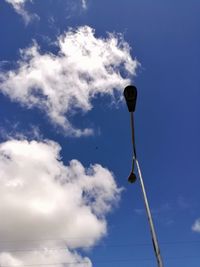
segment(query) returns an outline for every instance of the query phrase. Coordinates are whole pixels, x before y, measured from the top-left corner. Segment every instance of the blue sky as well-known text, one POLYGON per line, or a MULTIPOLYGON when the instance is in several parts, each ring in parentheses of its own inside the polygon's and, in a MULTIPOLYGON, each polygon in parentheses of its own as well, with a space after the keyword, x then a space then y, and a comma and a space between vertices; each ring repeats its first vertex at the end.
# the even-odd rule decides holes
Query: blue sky
POLYGON ((22 1, 1 0, 0 7, 0 34, 1 38, 0 61, 0 117, 1 143, 0 147, 1 169, 0 177, 2 201, 0 208, 0 216, 5 219, 0 224, 0 234, 7 243, 2 242, 0 246, 0 261, 2 266, 22 266, 34 264, 53 264, 67 262, 80 267, 97 266, 156 266, 139 181, 131 186, 127 181, 131 165, 131 138, 129 116, 125 103, 121 98, 124 86, 132 82, 138 87, 138 98, 135 117, 137 151, 142 170, 165 266, 197 267, 200 263, 199 249, 200 243, 199 151, 200 147, 199 104, 200 91, 199 65, 200 19, 199 14, 200 4, 198 0, 184 1, 133 0, 113 1, 44 0, 22 1), (45 249, 54 248, 52 252, 44 252, 45 249), (58 239, 66 239, 61 244, 58 239), (91 248, 86 249, 84 243, 91 248), (22 251, 17 253, 16 248, 22 251))

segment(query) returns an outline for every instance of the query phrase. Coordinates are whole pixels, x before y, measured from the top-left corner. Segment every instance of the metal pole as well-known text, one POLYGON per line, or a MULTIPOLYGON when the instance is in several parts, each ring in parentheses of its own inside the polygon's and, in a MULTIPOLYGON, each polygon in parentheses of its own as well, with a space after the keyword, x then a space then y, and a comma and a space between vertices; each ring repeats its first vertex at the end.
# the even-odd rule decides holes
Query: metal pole
POLYGON ((150 228, 151 235, 152 239, 153 245, 154 250, 158 265, 158 267, 164 267, 160 252, 160 250, 157 237, 156 234, 150 209, 147 197, 143 179, 142 176, 141 170, 136 155, 135 137, 134 134, 134 121, 133 112, 130 112, 131 120, 132 139, 133 151, 133 156, 132 171, 134 168, 134 162, 135 162, 137 167, 140 183, 143 195, 146 211, 150 228))

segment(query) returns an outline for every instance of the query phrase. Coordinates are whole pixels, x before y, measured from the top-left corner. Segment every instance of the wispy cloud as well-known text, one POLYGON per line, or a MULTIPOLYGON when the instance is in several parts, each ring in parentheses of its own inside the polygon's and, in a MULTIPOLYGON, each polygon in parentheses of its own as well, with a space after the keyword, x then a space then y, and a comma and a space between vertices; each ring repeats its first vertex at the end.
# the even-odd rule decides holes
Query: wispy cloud
MULTIPOLYGON (((168 227, 172 225, 173 225, 174 221, 171 214, 172 208, 170 204, 168 203, 164 203, 166 204, 163 204, 159 207, 155 208, 151 208, 151 212, 154 218, 159 219, 159 220, 163 225, 168 227)), ((135 208, 133 212, 139 216, 146 216, 146 210, 143 208, 135 208)))
POLYGON ((87 0, 81 0, 82 8, 86 10, 87 8, 87 0))
POLYGON ((192 230, 196 232, 200 233, 200 218, 196 220, 192 226, 192 230))
MULTIPOLYGON (((164 204, 157 208, 152 208, 151 210, 152 214, 157 215, 161 213, 163 213, 171 211, 171 206, 167 203, 164 204)), ((135 210, 134 208, 134 212, 139 215, 146 215, 146 210, 143 208, 136 208, 135 210)))
POLYGON ((177 200, 178 207, 182 209, 183 210, 187 209, 191 207, 191 205, 189 201, 190 200, 188 200, 182 196, 179 196, 177 200))
POLYGON ((0 138, 5 141, 15 139, 22 140, 26 139, 31 140, 42 140, 44 139, 42 134, 38 126, 36 125, 29 124, 25 129, 20 122, 10 123, 12 122, 7 121, 2 124, 4 125, 0 124, 0 138))
MULTIPOLYGON (((35 1, 33 0, 5 0, 7 3, 11 5, 18 14, 22 16, 26 24, 31 23, 29 22, 35 18, 39 19, 39 16, 35 14, 30 14, 27 10, 26 5, 28 2, 32 3, 35 1)), ((75 11, 76 11, 77 14, 77 10, 81 11, 82 10, 87 10, 88 6, 87 4, 87 0, 65 0, 67 5, 69 14, 66 16, 69 18, 73 15, 75 11)))
POLYGON ((56 55, 49 52, 42 53, 36 41, 32 46, 21 51, 21 58, 18 63, 18 68, 4 73, 0 73, 0 91, 11 98, 13 100, 18 102, 27 107, 37 107, 43 110, 52 122, 62 127, 68 135, 78 136, 91 134, 93 130, 87 128, 83 130, 77 129, 70 123, 69 118, 72 112, 89 112, 92 108, 92 99, 98 95, 109 95, 114 98, 115 92, 121 92, 124 87, 130 82, 130 77, 134 76, 138 65, 137 60, 132 59, 128 43, 124 41, 121 35, 117 35, 109 33, 107 38, 97 38, 93 29, 88 26, 83 26, 75 30, 71 29, 58 37, 57 43, 59 51, 56 55))
POLYGON ((60 153, 60 147, 57 143, 50 141, 41 142, 33 141, 29 142, 25 140, 10 140, 0 144, 0 192, 1 196, 0 209, 0 215, 1 219, 0 230, 1 241, 6 240, 7 242, 5 248, 1 242, 0 255, 0 265, 32 265, 42 264, 54 266, 64 266, 64 262, 73 264, 73 266, 81 266, 88 267, 92 266, 90 259, 82 256, 76 252, 76 248, 91 247, 107 233, 105 214, 110 211, 119 198, 120 190, 117 186, 111 172, 98 164, 90 166, 87 170, 78 160, 72 160, 67 167, 61 160, 60 153), (11 251, 8 248, 9 240, 14 248, 21 249, 23 239, 27 250, 32 241, 32 250, 19 252, 15 250, 11 251))
POLYGON ((22 16, 26 24, 28 24, 34 16, 28 13, 26 9, 25 10, 25 5, 27 1, 31 2, 33 0, 4 0, 8 3, 12 5, 12 6, 18 14, 22 16))

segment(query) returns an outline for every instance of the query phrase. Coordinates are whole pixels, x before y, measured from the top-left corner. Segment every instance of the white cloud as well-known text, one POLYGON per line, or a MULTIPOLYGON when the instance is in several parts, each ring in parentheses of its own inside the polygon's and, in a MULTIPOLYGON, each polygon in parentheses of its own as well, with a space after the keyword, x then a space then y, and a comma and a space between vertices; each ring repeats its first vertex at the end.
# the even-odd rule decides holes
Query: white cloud
POLYGON ((67 266, 84 267, 90 267, 93 265, 88 257, 82 257, 78 254, 73 252, 74 253, 70 252, 66 247, 66 249, 62 251, 56 250, 47 250, 49 249, 30 251, 32 252, 26 253, 20 253, 20 256, 16 253, 8 253, 6 252, 0 253, 0 262, 2 267, 5 266, 25 266, 23 265, 29 266, 42 265, 49 266, 47 265, 54 267, 58 266, 59 267, 67 266), (69 264, 64 264, 67 263, 69 264))
POLYGON ((12 5, 12 6, 18 14, 22 16, 26 24, 28 24, 32 18, 32 16, 26 11, 25 6, 26 2, 30 2, 33 0, 4 0, 8 3, 12 5))
POLYGON ((7 95, 13 100, 18 102, 27 107, 37 107, 43 110, 52 121, 63 128, 67 134, 77 136, 92 134, 92 129, 86 129, 82 130, 74 128, 69 121, 69 117, 73 111, 87 112, 93 108, 91 101, 97 94, 114 96, 114 92, 121 92, 124 87, 130 83, 130 76, 134 76, 138 64, 137 60, 133 60, 130 53, 130 48, 120 35, 108 34, 108 38, 97 38, 93 29, 88 26, 84 26, 72 31, 72 29, 58 37, 57 43, 59 51, 56 55, 51 53, 42 53, 37 43, 34 43, 31 47, 21 50, 21 59, 19 60, 17 69, 11 70, 5 73, 0 73, 0 88, 1 92, 7 95))
MULTIPOLYGON (((35 14, 31 14, 27 11, 26 7, 26 3, 35 1, 33 0, 4 0, 11 5, 18 14, 22 16, 26 24, 28 24, 31 20, 35 18, 39 19, 39 16, 35 14)), ((87 0, 65 0, 66 3, 64 4, 67 6, 67 10, 71 12, 69 13, 76 13, 77 16, 77 10, 81 8, 81 10, 87 10, 88 6, 87 5, 87 0)), ((72 14, 68 14, 68 18, 70 18, 72 14)))
POLYGON ((82 8, 86 10, 87 8, 87 1, 85 0, 81 0, 82 8))
POLYGON ((198 232, 200 233, 200 218, 196 220, 193 225, 192 228, 193 231, 198 232))
MULTIPOLYGON (((79 262, 83 263, 74 266, 88 267, 91 266, 90 260, 75 252, 75 249, 87 246, 92 246, 101 238, 106 234, 106 222, 105 215, 118 200, 120 191, 115 182, 112 173, 108 170, 97 164, 87 169, 77 160, 72 160, 67 167, 61 160, 60 155, 60 148, 57 143, 50 141, 43 142, 20 140, 10 140, 0 144, 0 193, 1 197, 0 206, 0 231, 1 241, 6 240, 10 240, 13 248, 20 250, 21 244, 19 240, 35 240, 34 249, 26 252, 10 251, 7 247, 3 248, 1 242, 0 253, 0 265, 24 265, 39 264, 43 263, 47 264, 69 262, 67 263, 79 262), (66 240, 61 244, 66 246, 65 250, 60 249, 60 242, 54 240, 66 240), (13 239, 16 243, 12 243, 13 239)), ((24 247, 28 248, 28 242, 24 247)))
POLYGON ((14 139, 23 140, 25 139, 30 140, 43 140, 44 138, 38 126, 36 125, 29 124, 25 129, 20 122, 14 123, 6 120, 3 124, 3 126, 0 122, 0 138, 5 141, 6 140, 10 140, 14 139))

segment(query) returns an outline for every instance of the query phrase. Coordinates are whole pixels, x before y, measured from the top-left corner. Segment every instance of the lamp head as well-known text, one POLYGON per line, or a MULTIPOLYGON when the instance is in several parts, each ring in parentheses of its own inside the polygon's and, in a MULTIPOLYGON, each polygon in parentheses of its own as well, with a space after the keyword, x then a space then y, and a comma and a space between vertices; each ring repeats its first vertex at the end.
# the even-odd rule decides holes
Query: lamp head
POLYGON ((135 86, 131 85, 127 86, 124 90, 124 95, 127 105, 129 112, 134 112, 135 110, 136 103, 137 97, 137 88, 135 86))

